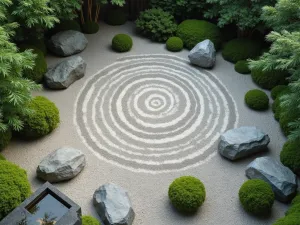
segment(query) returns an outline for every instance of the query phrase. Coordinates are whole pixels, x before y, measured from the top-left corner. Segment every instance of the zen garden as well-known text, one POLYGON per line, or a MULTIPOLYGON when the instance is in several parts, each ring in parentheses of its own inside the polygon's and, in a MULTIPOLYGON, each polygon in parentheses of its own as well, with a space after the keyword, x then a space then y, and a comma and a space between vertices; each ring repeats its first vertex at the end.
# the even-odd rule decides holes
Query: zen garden
POLYGON ((0 0, 0 225, 210 225, 300 225, 300 110, 300 0, 0 0))

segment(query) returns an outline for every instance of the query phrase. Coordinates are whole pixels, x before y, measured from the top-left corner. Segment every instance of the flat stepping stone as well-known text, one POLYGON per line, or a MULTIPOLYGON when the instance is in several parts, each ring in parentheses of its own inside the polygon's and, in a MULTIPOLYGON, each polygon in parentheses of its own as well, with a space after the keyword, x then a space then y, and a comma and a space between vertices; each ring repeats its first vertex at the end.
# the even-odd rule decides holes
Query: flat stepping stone
POLYGON ((251 163, 247 167, 246 172, 246 176, 251 179, 261 179, 265 181, 270 184, 275 194, 276 199, 282 202, 287 202, 291 200, 295 196, 297 192, 297 178, 295 174, 288 168, 282 165, 279 161, 275 160, 270 157, 261 157, 256 159, 251 163))
POLYGON ((79 150, 73 148, 67 147, 62 147, 51 153, 43 159, 40 163, 37 168, 37 176, 42 179, 46 181, 53 182, 58 182, 72 179, 80 173, 86 164, 85 155, 79 150))
POLYGON ((215 65, 216 59, 216 51, 213 42, 207 39, 197 44, 190 52, 188 56, 189 59, 191 63, 200 67, 205 68, 211 68, 215 65))
POLYGON ((252 154, 266 150, 270 140, 269 136, 259 129, 255 127, 247 126, 242 127, 226 131, 226 132, 221 135, 221 139, 219 143, 218 149, 220 154, 225 157, 231 160, 234 160, 246 157, 252 154))
POLYGON ((59 63, 53 67, 49 68, 46 74, 45 75, 45 82, 47 86, 51 89, 64 89, 68 88, 71 84, 80 79, 85 75, 86 67, 87 65, 85 61, 79 56, 74 56, 70 58, 59 63))
POLYGON ((88 41, 83 33, 82 33, 78 31, 71 30, 67 30, 69 31, 63 31, 56 34, 52 36, 48 42, 48 46, 47 46, 50 51, 59 56, 63 56, 64 57, 73 55, 81 52, 87 47, 88 41))
POLYGON ((93 202, 97 212, 103 222, 107 225, 132 225, 135 215, 127 191, 120 187, 114 184, 110 183, 109 184, 105 184, 99 187, 95 192, 93 198, 93 202))

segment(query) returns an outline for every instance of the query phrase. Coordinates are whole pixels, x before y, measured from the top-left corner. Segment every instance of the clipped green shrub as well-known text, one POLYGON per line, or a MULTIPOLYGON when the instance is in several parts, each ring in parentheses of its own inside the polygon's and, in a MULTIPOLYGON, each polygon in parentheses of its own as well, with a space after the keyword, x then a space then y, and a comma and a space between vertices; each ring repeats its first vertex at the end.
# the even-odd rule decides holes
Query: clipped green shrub
POLYGON ((254 180, 249 180, 244 183, 241 187, 239 191, 239 198, 242 205, 245 210, 250 213, 257 215, 262 215, 268 213, 271 209, 273 205, 275 198, 275 196, 270 185, 264 181, 259 179, 252 179, 254 180))
POLYGON ((46 98, 42 96, 37 96, 30 102, 29 107, 33 112, 27 115, 22 118, 24 125, 23 129, 18 133, 20 137, 25 138, 31 139, 43 137, 51 132, 57 127, 60 120, 59 115, 59 111, 55 104, 46 98))
POLYGON ((181 38, 183 40, 184 44, 185 47, 190 50, 190 49, 194 48, 195 45, 207 39, 208 39, 214 43, 214 46, 217 51, 220 48, 222 40, 220 30, 216 25, 206 21, 200 20, 186 20, 179 24, 176 35, 181 38))
POLYGON ((298 119, 296 115, 291 115, 283 114, 281 109, 279 109, 279 122, 281 129, 286 137, 287 136, 289 135, 291 131, 291 127, 288 125, 292 122, 296 121, 298 119))
POLYGON ((283 165, 284 165, 289 168, 295 173, 298 175, 300 175, 300 141, 298 140, 295 141, 289 140, 284 145, 280 154, 280 159, 283 165))
POLYGON ((49 29, 48 35, 51 36, 59 32, 70 30, 80 31, 81 33, 81 27, 79 23, 77 21, 73 20, 63 20, 59 22, 61 23, 56 24, 55 27, 50 30, 49 29))
POLYGON ((161 9, 152 8, 154 9, 149 9, 143 12, 141 12, 139 17, 136 21, 136 26, 138 31, 143 35, 149 38, 154 41, 160 42, 164 42, 176 32, 177 26, 177 25, 173 16, 167 12, 166 12, 161 9))
POLYGON ((125 24, 128 18, 128 16, 124 10, 125 9, 119 8, 115 9, 110 9, 105 18, 105 22, 110 25, 115 26, 121 25, 125 24))
POLYGON ((251 72, 251 71, 248 66, 248 62, 245 60, 242 60, 238 61, 235 65, 235 71, 241 74, 250 74, 251 72))
POLYGON ((167 40, 166 45, 166 46, 169 51, 176 52, 181 51, 183 48, 183 41, 178 37, 171 37, 167 40))
POLYGON ((41 83, 43 79, 44 75, 47 71, 47 63, 44 55, 41 50, 40 50, 34 46, 30 45, 20 45, 19 48, 21 51, 25 51, 27 49, 31 49, 36 56, 35 59, 35 67, 34 65, 33 69, 25 69, 23 73, 23 77, 27 78, 36 82, 37 83, 41 83))
POLYGON ((88 34, 94 34, 98 32, 99 30, 99 24, 96 22, 92 21, 88 21, 83 24, 82 25, 82 29, 83 33, 88 34))
POLYGON ((133 45, 133 43, 132 39, 129 35, 125 34, 116 34, 112 40, 112 46, 113 50, 117 51, 118 52, 125 52, 130 51, 133 45))
POLYGON ((8 130, 4 132, 0 132, 0 151, 4 149, 9 144, 12 137, 12 133, 11 130, 8 129, 8 130))
POLYGON ((0 197, 1 201, 0 202, 0 220, 1 220, 22 202, 31 194, 31 190, 30 185, 28 181, 26 171, 18 166, 10 162, 5 160, 0 160, 0 197))
POLYGON ((6 159, 1 153, 0 156, 0 160, 6 160, 6 159))
POLYGON ((273 222, 273 225, 300 225, 300 217, 299 215, 291 214, 293 215, 286 216, 277 220, 274 224, 273 222))
POLYGON ((260 55, 262 46, 262 44, 258 42, 248 39, 242 38, 238 38, 230 41, 225 44, 223 49, 222 51, 222 55, 224 59, 230 62, 235 63, 242 60, 252 59, 255 58, 260 55))
POLYGON ((279 85, 275 86, 274 88, 272 88, 271 92, 271 96, 274 101, 279 95, 280 94, 287 89, 287 86, 285 85, 279 85))
POLYGON ((245 96, 245 102, 248 106, 250 108, 256 110, 260 110, 260 111, 268 109, 269 105, 269 99, 266 93, 262 91, 257 89, 253 89, 253 90, 248 91, 245 96))
POLYGON ((272 110, 274 113, 274 118, 279 121, 280 115, 280 98, 276 98, 273 103, 272 106, 272 110))
POLYGON ((194 177, 190 176, 183 176, 179 178, 178 178, 173 181, 169 187, 169 191, 168 192, 169 198, 173 206, 179 211, 187 213, 191 213, 197 211, 198 208, 202 205, 205 200, 206 195, 205 188, 202 182, 198 179, 194 177))
POLYGON ((289 75, 289 74, 283 71, 273 70, 275 71, 264 71, 256 69, 253 69, 251 72, 252 79, 256 84, 265 89, 271 89, 278 85, 283 85, 287 84, 287 80, 286 79, 289 75))
POLYGON ((82 225, 101 225, 99 221, 95 218, 91 216, 85 215, 83 216, 82 217, 82 225))

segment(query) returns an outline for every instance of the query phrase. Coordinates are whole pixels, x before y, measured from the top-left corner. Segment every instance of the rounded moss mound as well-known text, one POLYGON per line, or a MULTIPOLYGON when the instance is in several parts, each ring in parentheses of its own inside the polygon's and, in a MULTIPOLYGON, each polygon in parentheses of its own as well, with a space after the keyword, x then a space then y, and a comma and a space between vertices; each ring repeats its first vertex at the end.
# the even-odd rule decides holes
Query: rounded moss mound
POLYGON ((56 24, 55 27, 50 30, 49 29, 48 35, 52 36, 53 35, 59 32, 70 30, 80 31, 81 33, 81 27, 79 23, 77 21, 73 20, 63 20, 59 22, 61 23, 56 24))
POLYGON ((22 119, 24 123, 24 127, 19 133, 20 137, 30 139, 42 137, 48 134, 54 130, 57 127, 60 120, 59 115, 59 111, 55 104, 46 98, 41 96, 40 96, 33 98, 28 107, 34 111, 30 114, 25 116, 24 115, 22 119))
POLYGON ((285 85, 279 85, 275 86, 274 88, 272 88, 271 92, 271 96, 274 101, 279 95, 280 94, 287 89, 287 86, 285 85))
POLYGON ((94 34, 98 32, 99 30, 99 24, 96 22, 90 21, 88 21, 82 25, 82 29, 83 33, 88 34, 94 34))
POLYGON ((257 215, 261 215, 269 212, 271 209, 273 205, 275 198, 274 194, 270 185, 264 181, 262 180, 256 179, 252 179, 254 180, 249 180, 244 183, 241 187, 239 191, 239 198, 242 205, 245 210, 250 213, 257 215))
POLYGON ((82 225, 101 225, 99 221, 95 218, 91 216, 84 215, 83 217, 82 215, 82 225))
POLYGON ((26 171, 14 164, 10 162, 5 160, 1 160, 0 163, 0 200, 1 198, 0 205, 0 220, 1 220, 22 202, 28 197, 31 193, 30 185, 28 181, 26 171))
POLYGON ((294 197, 291 203, 292 205, 299 204, 300 204, 300 194, 299 194, 295 197, 294 197))
POLYGON ((109 10, 105 19, 105 22, 110 25, 115 26, 121 25, 125 24, 128 18, 127 14, 125 13, 123 9, 111 9, 113 10, 109 10))
POLYGON ((112 47, 115 51, 120 52, 125 52, 130 51, 131 47, 132 49, 133 43, 132 39, 129 35, 125 34, 117 34, 112 40, 112 47))
POLYGON ((279 109, 278 115, 279 119, 279 122, 281 129, 286 137, 287 136, 289 135, 291 131, 291 127, 288 125, 292 122, 296 121, 299 118, 295 115, 287 115, 286 113, 282 113, 282 110, 280 106, 279 109))
POLYGON ((0 156, 0 160, 6 160, 6 159, 1 153, 0 156))
POLYGON ((226 43, 222 51, 222 55, 224 59, 230 62, 235 63, 242 60, 245 60, 254 58, 260 55, 261 51, 261 43, 249 39, 237 38, 239 39, 234 39, 226 43))
POLYGON ((9 144, 12 137, 12 133, 11 130, 8 129, 8 130, 4 132, 0 132, 0 151, 4 149, 9 144))
POLYGON ((251 71, 248 66, 248 62, 245 60, 242 60, 238 61, 235 65, 235 71, 241 74, 250 74, 251 72, 251 71))
POLYGON ((43 52, 34 46, 28 45, 22 45, 19 47, 21 51, 25 51, 27 49, 31 49, 36 56, 35 59, 35 67, 34 65, 33 69, 25 69, 23 72, 23 77, 27 78, 36 82, 37 83, 41 83, 45 74, 47 70, 47 63, 44 55, 43 52))
POLYGON ((293 215, 286 216, 277 220, 274 224, 273 222, 273 225, 300 225, 300 217, 299 215, 291 214, 293 215))
POLYGON ((269 105, 269 99, 265 92, 262 91, 257 89, 253 89, 253 90, 248 91, 245 96, 245 102, 248 106, 250 108, 256 110, 264 110, 268 109, 269 105))
POLYGON ((166 46, 168 50, 174 52, 178 52, 182 50, 183 48, 183 41, 178 37, 172 37, 168 39, 166 43, 166 46))
POLYGON ((206 21, 200 20, 186 20, 179 24, 177 31, 177 36, 181 38, 184 42, 184 46, 188 49, 192 49, 197 44, 207 39, 211 40, 214 44, 216 51, 220 48, 222 40, 222 36, 220 30, 216 25, 206 21))
POLYGON ((292 141, 290 140, 285 143, 282 150, 280 154, 280 159, 283 165, 284 165, 289 168, 295 173, 299 175, 300 175, 300 150, 299 152, 300 141, 292 141))
POLYGON ((251 71, 252 80, 256 83, 256 84, 265 89, 271 89, 278 85, 283 85, 287 84, 287 80, 286 79, 289 75, 288 73, 281 71, 276 70, 272 71, 264 71, 255 69, 251 71))
POLYGON ((300 204, 298 203, 299 204, 294 204, 287 210, 286 215, 287 216, 294 215, 298 215, 300 220, 300 204))
POLYGON ((169 191, 168 192, 169 198, 174 207, 179 211, 187 213, 191 213, 197 211, 197 210, 203 203, 205 199, 206 195, 205 188, 202 182, 198 179, 194 177, 190 176, 184 176, 174 180, 169 187, 169 191))

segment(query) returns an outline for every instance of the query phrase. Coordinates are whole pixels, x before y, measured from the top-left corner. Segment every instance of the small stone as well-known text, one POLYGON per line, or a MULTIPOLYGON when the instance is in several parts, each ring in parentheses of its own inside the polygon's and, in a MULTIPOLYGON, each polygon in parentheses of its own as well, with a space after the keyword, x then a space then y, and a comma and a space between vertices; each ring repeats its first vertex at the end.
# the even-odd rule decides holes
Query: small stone
POLYGON ((216 60, 216 51, 213 42, 207 39, 197 44, 190 52, 188 56, 189 59, 191 63, 200 67, 205 68, 210 68, 214 67, 216 60))

